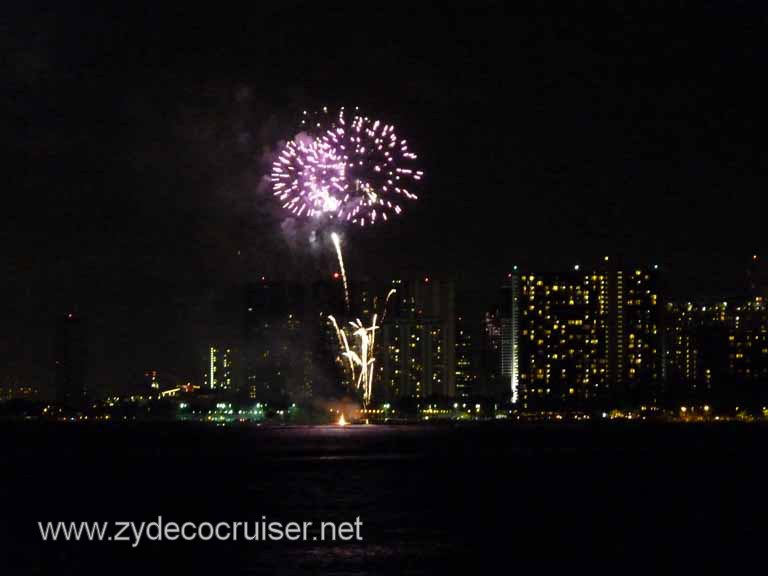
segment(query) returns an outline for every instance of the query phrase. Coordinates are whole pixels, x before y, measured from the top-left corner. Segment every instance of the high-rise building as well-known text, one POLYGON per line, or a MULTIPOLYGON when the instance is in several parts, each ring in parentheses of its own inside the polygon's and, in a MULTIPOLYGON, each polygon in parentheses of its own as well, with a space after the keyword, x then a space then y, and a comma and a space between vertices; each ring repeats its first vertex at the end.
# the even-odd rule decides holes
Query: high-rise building
POLYGON ((58 320, 56 324, 55 347, 55 380, 57 401, 65 406, 78 407, 85 401, 87 395, 86 374, 87 332, 85 320, 71 312, 58 320))
POLYGON ((477 371, 477 364, 475 360, 475 343, 473 339, 472 325, 467 320, 465 316, 458 316, 456 324, 455 343, 455 380, 456 396, 460 398, 467 398, 478 392, 476 385, 478 376, 477 371))
POLYGON ((608 317, 606 304, 601 297, 601 290, 605 282, 605 275, 574 272, 549 275, 525 274, 513 274, 511 281, 512 286, 519 281, 519 295, 514 296, 511 313, 502 321, 509 325, 510 338, 505 341, 503 331, 502 375, 509 378, 511 400, 521 402, 524 408, 530 405, 557 405, 595 398, 603 392, 607 380, 608 358, 605 336, 608 317), (505 374, 504 357, 511 359, 505 374))
POLYGON ((754 386, 768 383, 768 309, 765 298, 761 296, 751 296, 739 302, 717 302, 713 304, 669 303, 666 307, 665 328, 666 364, 667 380, 672 398, 682 400, 744 399, 751 397, 755 400, 760 395, 754 386))
POLYGON ((205 381, 206 385, 211 391, 226 392, 235 392, 233 365, 233 350, 228 347, 210 346, 208 350, 207 364, 205 376, 205 381))
POLYGON ((520 324, 521 292, 522 288, 520 275, 515 273, 508 276, 508 283, 502 290, 502 301, 500 311, 501 345, 500 354, 501 367, 500 374, 502 382, 508 386, 509 398, 514 405, 519 401, 520 381, 520 324))
POLYGON ((268 403, 303 400, 318 392, 332 392, 340 386, 341 377, 334 369, 332 345, 335 339, 327 316, 344 314, 344 293, 340 278, 332 281, 308 284, 263 281, 246 286, 243 350, 243 377, 246 397, 268 403))
POLYGON ((300 363, 291 355, 294 332, 300 317, 303 313, 303 294, 300 286, 277 282, 268 282, 264 281, 246 286, 246 296, 244 326, 244 376, 249 397, 264 402, 278 402, 287 398, 288 392, 288 371, 300 363))
POLYGON ((728 324, 729 329, 728 344, 729 373, 735 383, 749 383, 758 382, 768 384, 768 307, 766 303, 766 299, 761 296, 755 296, 732 310, 728 324))
POLYGON ((611 368, 608 385, 614 386, 615 395, 625 397, 648 393, 655 394, 659 392, 662 375, 662 332, 660 327, 661 315, 658 290, 657 270, 636 268, 628 271, 614 270, 609 272, 611 295, 610 323, 608 327, 612 330, 611 347, 611 368))
POLYGON ((495 310, 491 312, 486 312, 482 319, 479 356, 478 384, 476 394, 503 402, 509 400, 511 396, 511 380, 502 378, 501 371, 503 363, 501 359, 502 351, 502 328, 500 310, 495 310))
POLYGON ((456 365, 454 287, 452 282, 434 280, 427 277, 417 281, 395 281, 392 286, 397 292, 390 302, 386 318, 381 327, 381 340, 379 345, 384 357, 380 363, 378 396, 383 399, 409 397, 417 398, 438 397, 452 397, 456 395, 456 365))
POLYGON ((523 407, 575 405, 598 398, 624 397, 655 388, 661 377, 661 339, 658 296, 654 272, 637 269, 631 271, 600 269, 584 271, 577 266, 572 271, 549 274, 513 272, 502 291, 500 375, 508 391, 508 400, 523 407))
POLYGON ((715 383, 722 382, 728 378, 728 337, 731 314, 727 302, 720 302, 710 305, 696 305, 691 302, 670 302, 665 305, 664 314, 664 379, 670 399, 684 400, 707 399, 715 383))
POLYGON ((693 392, 700 383, 701 371, 700 345, 699 340, 701 327, 696 308, 690 303, 681 304, 670 302, 665 305, 665 332, 664 343, 666 371, 666 379, 669 383, 690 385, 693 392))

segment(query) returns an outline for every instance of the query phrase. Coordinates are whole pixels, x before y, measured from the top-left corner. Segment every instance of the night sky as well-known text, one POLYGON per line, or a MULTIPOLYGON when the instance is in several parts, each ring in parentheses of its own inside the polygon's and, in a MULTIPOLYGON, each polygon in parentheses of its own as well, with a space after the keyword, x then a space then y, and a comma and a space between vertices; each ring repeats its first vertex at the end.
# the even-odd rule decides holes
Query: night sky
POLYGON ((130 388, 150 367, 177 378, 199 378, 198 354, 210 340, 225 336, 235 323, 245 281, 262 276, 287 277, 297 269, 325 274, 335 265, 327 252, 309 250, 300 233, 284 225, 274 200, 260 183, 279 140, 291 136, 300 110, 328 104, 353 106, 395 122, 421 158, 426 176, 419 203, 409 205, 401 220, 381 229, 348 232, 350 275, 381 277, 426 273, 454 278, 491 295, 512 263, 543 270, 594 262, 604 254, 622 255, 627 261, 662 265, 672 296, 720 296, 740 287, 749 258, 765 251, 767 86, 766 13, 759 3, 684 4, 655 11, 615 7, 593 12, 554 5, 536 14, 513 14, 501 3, 434 9, 392 4, 336 9, 325 3, 252 3, 248 13, 212 4, 200 12, 62 4, 41 10, 14 8, 2 18, 0 47, 4 55, 4 186, 0 243, 0 382, 21 382, 47 389, 52 383, 52 341, 56 316, 72 311, 89 319, 89 383, 102 390, 130 388))

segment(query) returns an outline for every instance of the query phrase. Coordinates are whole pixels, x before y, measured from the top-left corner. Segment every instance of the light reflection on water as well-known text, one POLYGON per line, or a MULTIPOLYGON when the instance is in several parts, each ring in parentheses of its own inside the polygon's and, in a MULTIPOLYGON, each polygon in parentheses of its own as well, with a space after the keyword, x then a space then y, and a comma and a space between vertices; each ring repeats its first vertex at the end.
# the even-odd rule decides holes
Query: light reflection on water
POLYGON ((758 455, 764 451, 766 430, 758 427, 608 426, 485 426, 473 427, 349 426, 218 428, 146 425, 142 426, 16 426, 6 432, 6 449, 0 452, 0 490, 7 495, 0 521, 0 573, 225 574, 246 572, 276 574, 417 574, 482 573, 482 563, 508 559, 512 571, 534 566, 540 574, 541 563, 594 559, 595 545, 636 558, 652 558, 655 551, 645 545, 650 533, 657 542, 676 542, 685 533, 703 549, 744 549, 744 543, 762 533, 756 523, 768 514, 768 502, 752 495, 765 492, 758 455), (258 521, 262 516, 282 522, 363 521, 363 542, 198 542, 148 543, 137 549, 112 543, 43 544, 32 523, 37 519, 153 521, 159 515, 174 521, 258 521), (2 570, 9 557, 20 569, 2 570), (717 528, 728 525, 730 536, 717 528))

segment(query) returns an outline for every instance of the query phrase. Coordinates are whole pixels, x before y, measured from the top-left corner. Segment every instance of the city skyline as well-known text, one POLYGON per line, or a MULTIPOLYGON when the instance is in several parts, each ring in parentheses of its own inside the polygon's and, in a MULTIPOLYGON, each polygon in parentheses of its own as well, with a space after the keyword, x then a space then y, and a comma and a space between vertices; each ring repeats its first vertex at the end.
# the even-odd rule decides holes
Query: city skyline
MULTIPOLYGON (((704 323, 692 324, 692 315, 719 309, 724 330, 726 317, 749 316, 754 336, 765 339, 763 311, 768 285, 759 258, 750 257, 739 297, 731 297, 730 310, 722 298, 696 302, 669 299, 659 290, 663 273, 657 265, 621 269, 605 255, 594 269, 580 264, 559 272, 526 272, 516 266, 493 291, 492 306, 477 306, 477 286, 462 289, 456 282, 425 276, 406 282, 351 282, 352 316, 344 316, 343 289, 338 274, 309 284, 274 282, 266 278, 246 285, 239 311, 241 324, 223 337, 203 339, 189 357, 186 377, 176 376, 138 362, 133 371, 143 376, 123 387, 111 387, 85 377, 88 357, 84 328, 73 343, 64 344, 63 326, 85 324, 87 320, 69 313, 60 318, 55 373, 80 375, 76 378, 82 396, 98 399, 112 394, 144 394, 191 385, 222 392, 237 392, 239 397, 266 403, 298 401, 343 393, 344 374, 333 370, 334 351, 327 346, 331 329, 323 319, 328 313, 341 314, 340 318, 370 314, 371 298, 388 286, 400 289, 388 309, 389 318, 381 326, 374 399, 377 404, 404 398, 492 398, 522 408, 548 405, 560 409, 589 406, 587 399, 616 400, 631 389, 650 402, 671 394, 699 397, 704 389, 712 402, 712 380, 723 397, 723 388, 737 372, 733 359, 724 357, 728 345, 722 341, 718 354, 698 335, 704 323), (548 351, 537 369, 536 361, 526 350, 536 350, 531 336, 537 330, 547 338, 560 328, 569 345, 535 341, 548 351), (554 319, 542 325, 535 323, 536 306, 544 306, 554 319), (654 323, 636 327, 619 316, 640 313, 636 321, 652 317, 654 323), (254 355, 269 349, 270 364, 254 365, 254 355), (434 293, 448 308, 432 311, 431 297, 419 296, 434 293), (495 318, 496 339, 488 338, 488 318, 495 318), (70 361, 61 356, 74 347, 83 350, 70 361), (268 330, 255 340, 252 326, 263 325, 268 330), (712 375, 712 368, 702 368, 708 361, 723 366, 712 375), (700 358, 703 345, 712 358, 700 358)), ((65 405, 72 377, 57 376, 52 388, 7 378, 3 396, 57 399, 65 405)), ((748 362, 755 363, 758 380, 764 373, 766 361, 759 355, 748 362)))

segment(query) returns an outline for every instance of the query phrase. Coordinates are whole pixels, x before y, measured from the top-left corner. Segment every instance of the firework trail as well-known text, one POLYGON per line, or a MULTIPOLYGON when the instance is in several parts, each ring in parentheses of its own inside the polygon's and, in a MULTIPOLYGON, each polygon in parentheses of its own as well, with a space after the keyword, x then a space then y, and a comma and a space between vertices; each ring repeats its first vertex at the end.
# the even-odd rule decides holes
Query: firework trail
POLYGON ((341 272, 344 290, 346 310, 350 312, 350 300, 347 279, 341 248, 341 244, 339 236, 335 232, 330 235, 335 248, 341 272))
POLYGON ((409 188, 423 178, 423 172, 416 169, 417 155, 409 150, 407 140, 400 138, 393 125, 355 113, 348 118, 343 106, 336 115, 330 115, 325 107, 322 114, 310 115, 305 111, 301 125, 302 131, 294 139, 288 142, 273 163, 270 178, 274 194, 282 203, 282 207, 296 216, 312 218, 326 217, 363 226, 387 221, 391 216, 401 214, 406 201, 416 200, 417 196, 409 188))

